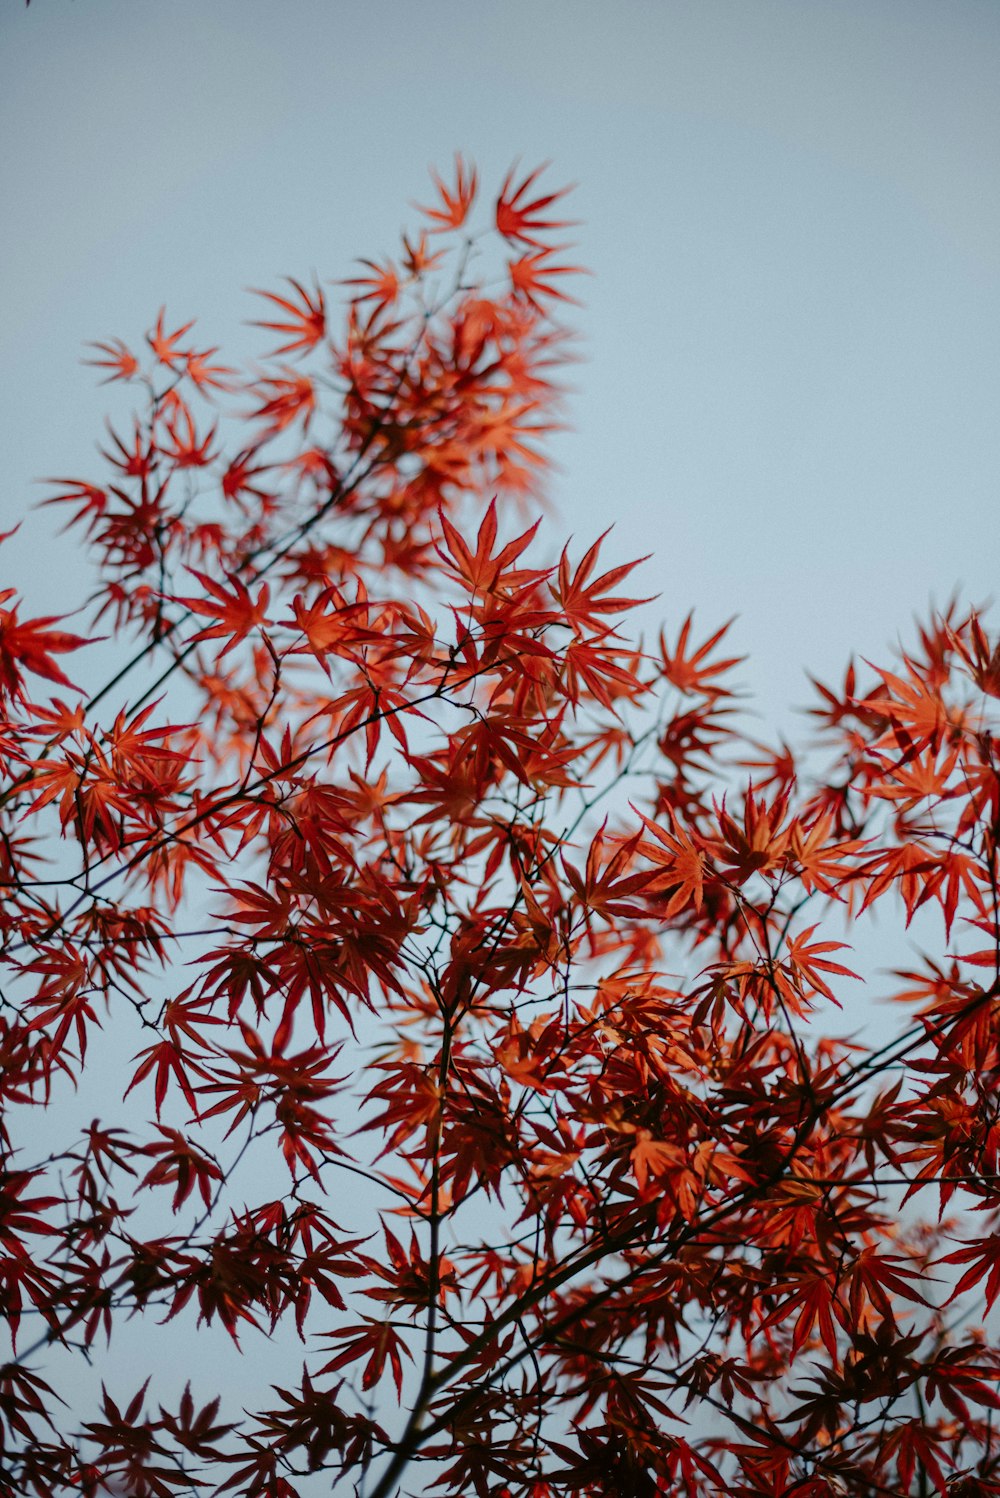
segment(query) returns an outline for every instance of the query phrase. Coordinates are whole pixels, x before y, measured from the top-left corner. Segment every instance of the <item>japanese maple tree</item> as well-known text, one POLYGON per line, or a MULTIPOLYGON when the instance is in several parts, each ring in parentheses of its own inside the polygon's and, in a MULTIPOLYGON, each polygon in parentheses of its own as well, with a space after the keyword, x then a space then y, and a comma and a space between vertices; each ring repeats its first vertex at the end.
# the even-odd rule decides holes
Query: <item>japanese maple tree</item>
POLYGON ((96 566, 92 634, 113 638, 111 679, 87 681, 87 639, 5 591, 0 599, 2 925, 0 1279, 10 1346, 0 1373, 0 1492, 12 1495, 310 1495, 767 1495, 1000 1493, 1000 1360, 986 1323, 1000 1288, 1000 649, 975 611, 933 616, 906 657, 819 688, 807 754, 746 738, 726 628, 684 626, 643 645, 627 626, 656 572, 601 562, 601 538, 561 550, 537 512, 568 339, 557 319, 573 283, 565 194, 515 169, 484 202, 475 170, 459 157, 393 259, 366 260, 337 287, 294 279, 260 297, 268 354, 246 374, 162 312, 140 348, 109 338, 92 361, 134 395, 134 415, 110 429, 98 475, 54 482, 50 497, 96 566), (901 941, 895 978, 866 975, 850 950, 876 906, 901 941), (236 1399, 212 1371, 220 1337, 242 1349, 248 1370, 236 1399), (874 998, 896 998, 894 1038, 865 1039, 874 998), (917 915, 929 956, 916 958, 903 929, 917 915))

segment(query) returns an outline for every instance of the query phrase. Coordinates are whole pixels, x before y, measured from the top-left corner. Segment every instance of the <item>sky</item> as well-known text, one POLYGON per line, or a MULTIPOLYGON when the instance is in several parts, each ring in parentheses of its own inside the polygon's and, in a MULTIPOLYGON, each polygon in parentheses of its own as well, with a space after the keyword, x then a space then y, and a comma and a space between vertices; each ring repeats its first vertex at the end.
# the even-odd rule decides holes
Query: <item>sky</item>
POLYGON ((845 0, 631 0, 612 6, 601 0, 369 0, 169 0, 0 0, 0 266, 0 376, 5 394, 0 525, 25 524, 4 550, 8 578, 46 611, 78 604, 90 591, 85 561, 73 545, 54 540, 52 512, 33 510, 44 474, 100 475, 95 449, 106 411, 125 409, 79 362, 88 339, 139 341, 163 303, 175 324, 196 316, 203 340, 244 357, 260 349, 248 286, 275 286, 282 275, 345 277, 357 256, 389 253, 427 190, 427 170, 463 150, 495 184, 512 162, 552 161, 552 181, 573 181, 579 260, 591 270, 575 320, 583 339, 567 431, 558 438, 552 550, 571 532, 581 544, 614 522, 609 555, 620 561, 651 551, 641 590, 660 595, 644 622, 675 627, 692 606, 707 630, 730 616, 764 734, 803 732, 793 710, 810 700, 805 672, 838 680, 851 652, 884 661, 893 644, 912 637, 912 618, 952 595, 980 604, 995 592, 1000 364, 1000 8, 991 0, 907 0, 906 5, 845 0))
POLYGON ((343 279, 356 257, 389 254, 428 190, 427 172, 462 151, 497 185, 512 162, 552 161, 552 182, 575 181, 576 256, 590 271, 575 318, 585 359, 572 370, 571 429, 557 437, 551 551, 571 532, 581 547, 611 524, 610 561, 652 552, 636 591, 660 594, 643 618, 675 629, 692 606, 707 632, 729 616, 760 715, 758 736, 801 735, 808 672, 839 681, 850 653, 881 661, 932 603, 985 601, 997 592, 1000 352, 1000 10, 994 0, 752 0, 366 0, 32 0, 0 0, 0 387, 3 391, 0 530, 24 522, 0 553, 4 586, 17 586, 37 613, 75 609, 92 590, 85 559, 36 506, 45 474, 99 478, 103 415, 128 409, 80 363, 88 340, 118 336, 136 345, 164 303, 172 327, 196 316, 200 339, 238 360, 261 349, 249 286, 274 287, 282 275, 343 279))

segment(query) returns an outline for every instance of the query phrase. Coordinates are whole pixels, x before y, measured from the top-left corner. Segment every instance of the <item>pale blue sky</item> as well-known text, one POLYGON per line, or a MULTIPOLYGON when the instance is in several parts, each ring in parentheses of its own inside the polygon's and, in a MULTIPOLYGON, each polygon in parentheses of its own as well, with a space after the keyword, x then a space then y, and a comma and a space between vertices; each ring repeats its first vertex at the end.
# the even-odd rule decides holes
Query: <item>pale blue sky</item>
MULTIPOLYGON (((554 159, 553 179, 578 181, 579 257, 594 270, 578 320, 587 359, 574 373, 573 431, 558 440, 560 525, 582 541, 615 520, 614 555, 656 552, 642 579, 673 623, 694 603, 707 624, 738 612, 738 645, 753 656, 746 675, 768 720, 805 698, 803 668, 837 675, 850 649, 879 656, 916 611, 958 586, 974 601, 995 592, 1000 371, 1000 9, 992 0, 754 0, 630 0, 370 0, 168 0, 0 0, 0 238, 4 292, 0 323, 4 400, 4 526, 38 496, 37 475, 98 473, 93 445, 112 397, 77 362, 87 338, 141 336, 163 301, 177 322, 196 315, 205 341, 247 353, 260 347, 242 320, 255 315, 243 288, 291 275, 345 276, 355 255, 390 252, 432 165, 463 149, 494 183, 513 159, 554 159)), ((42 512, 8 549, 10 564, 35 570, 28 592, 42 607, 65 606, 88 589, 75 556, 48 546, 51 516, 42 512)))

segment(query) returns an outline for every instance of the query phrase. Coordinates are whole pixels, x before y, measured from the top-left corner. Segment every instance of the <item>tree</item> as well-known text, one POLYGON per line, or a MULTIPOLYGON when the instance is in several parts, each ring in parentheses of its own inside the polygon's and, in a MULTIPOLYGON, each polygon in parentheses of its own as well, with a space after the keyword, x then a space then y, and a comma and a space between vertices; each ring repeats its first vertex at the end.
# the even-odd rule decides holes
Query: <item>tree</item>
POLYGON ((262 293, 274 349, 261 369, 241 376, 161 312, 141 357, 117 339, 97 345, 94 362, 141 401, 128 432, 111 431, 104 482, 56 480, 55 502, 87 541, 99 572, 94 615, 117 649, 112 679, 85 698, 69 681, 87 642, 3 594, 0 616, 2 735, 2 1296, 12 1347, 0 1374, 3 1494, 395 1495, 788 1495, 1000 1492, 1000 1360, 983 1324, 1000 1290, 1000 880, 998 876, 1000 651, 974 611, 934 616, 902 662, 818 690, 817 743, 802 757, 746 738, 722 628, 641 644, 624 633, 632 565, 603 567, 600 544, 553 559, 533 520, 568 337, 550 314, 567 301, 562 193, 511 171, 482 230, 477 173, 459 157, 396 260, 362 261, 337 332, 318 283, 262 293), (893 1040, 865 1041, 862 1021, 881 980, 855 977, 846 943, 873 910, 915 918, 936 948, 894 975, 903 1020, 893 1040), (197 1364, 214 1331, 257 1353, 257 1404, 231 1408, 197 1364), (191 1381, 181 1391, 157 1348, 179 1323, 191 1333, 191 1381), (138 1320, 147 1368, 115 1364, 120 1337, 138 1320), (107 1384, 96 1408, 74 1377, 93 1360, 107 1384), (293 1376, 272 1372, 289 1353, 288 1329, 303 1342, 293 1376))

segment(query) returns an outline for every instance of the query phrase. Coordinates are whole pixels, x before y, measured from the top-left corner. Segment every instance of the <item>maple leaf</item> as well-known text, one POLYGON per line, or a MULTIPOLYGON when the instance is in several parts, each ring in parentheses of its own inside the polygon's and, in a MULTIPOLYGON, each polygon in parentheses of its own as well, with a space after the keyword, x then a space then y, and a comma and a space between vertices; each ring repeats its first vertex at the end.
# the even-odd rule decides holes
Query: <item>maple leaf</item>
POLYGON ((651 1176, 658 1178, 672 1174, 679 1166, 683 1169, 686 1164, 686 1155, 677 1145, 667 1141, 655 1139, 648 1129, 639 1129, 635 1144, 630 1152, 630 1158, 639 1191, 644 1191, 651 1176))
POLYGON ((495 213, 496 228, 505 238, 544 249, 544 241, 539 239, 538 235, 573 226, 575 221, 547 219, 546 211, 571 191, 571 187, 566 187, 530 200, 525 199, 549 164, 545 162, 515 185, 516 163, 505 177, 496 202, 495 213))
POLYGON ((461 155, 455 154, 455 187, 450 189, 433 170, 431 176, 440 197, 443 207, 420 207, 419 210, 432 220, 432 233, 454 230, 462 227, 474 202, 478 188, 478 172, 465 163, 461 155))
POLYGON ((297 297, 297 301, 270 292, 254 289, 252 293, 272 302, 281 313, 287 314, 288 321, 257 321, 251 324, 277 333, 288 340, 271 351, 271 356, 309 352, 322 342, 326 334, 326 307, 323 292, 317 285, 310 293, 294 277, 287 280, 297 297))
MULTIPOLYGON (((448 558, 458 576, 475 592, 492 592, 497 589, 502 575, 523 553, 532 542, 540 522, 536 522, 520 536, 503 546, 497 554, 493 553, 498 531, 496 504, 495 499, 490 502, 479 528, 475 552, 471 551, 456 528, 442 510, 439 516, 444 538, 444 548, 439 554, 448 558)), ((505 583, 507 587, 524 581, 520 573, 512 576, 508 573, 505 583)), ((533 581, 545 575, 537 572, 530 574, 533 581)))
POLYGON ((941 1263, 956 1264, 966 1264, 970 1266, 960 1278, 948 1299, 953 1300, 986 1278, 985 1297, 987 1311, 991 1310, 1000 1292, 1000 1234, 991 1234, 987 1238, 968 1241, 965 1246, 943 1257, 941 1263))
POLYGON ((361 260, 361 264, 370 271, 371 275, 351 278, 343 282, 344 285, 368 289, 357 292, 351 299, 357 303, 372 301, 378 311, 389 306, 397 300, 400 290, 399 275, 390 259, 383 267, 370 260, 361 260))
MULTIPOLYGON (((23 672, 27 671, 67 687, 77 690, 52 657, 73 651, 91 642, 85 638, 60 630, 54 630, 49 627, 61 621, 57 615, 19 621, 17 608, 0 608, 0 694, 15 698, 24 697, 23 672)), ((0 605, 15 597, 13 589, 0 592, 0 605)))
POLYGON ((272 496, 257 483, 258 476, 268 472, 270 465, 253 463, 256 449, 250 448, 244 450, 233 458, 222 477, 221 484, 222 491, 226 499, 235 501, 254 500, 264 503, 269 502, 272 496))
POLYGON ((967 715, 960 709, 947 707, 938 688, 923 680, 913 664, 904 657, 904 664, 908 669, 908 680, 884 669, 876 669, 883 685, 883 694, 873 693, 860 704, 864 710, 884 716, 892 726, 892 739, 908 754, 914 753, 920 745, 927 744, 936 749, 946 734, 953 736, 963 728, 967 715))
POLYGON ((527 254, 507 263, 514 293, 523 298, 537 311, 543 312, 542 298, 550 298, 576 304, 576 299, 570 296, 554 283, 554 278, 565 275, 583 273, 583 267, 567 264, 550 264, 550 257, 561 252, 561 247, 554 247, 527 254))
POLYGON ((380 633, 367 627, 371 611, 370 603, 365 597, 349 605, 337 589, 326 588, 308 606, 301 595, 296 595, 292 605, 292 619, 286 622, 289 627, 304 635, 309 650, 322 664, 330 654, 349 655, 363 644, 382 639, 380 633))
POLYGON ((53 495, 43 501, 43 505, 68 504, 76 506, 76 512, 67 523, 66 529, 77 524, 83 524, 89 537, 93 535, 108 506, 109 495, 107 490, 99 486, 68 478, 49 478, 43 482, 62 485, 65 492, 53 495))
POLYGON ((550 590, 563 611, 567 622, 577 634, 605 629, 603 615, 622 612, 651 601, 650 597, 636 598, 610 595, 610 591, 648 557, 612 568, 591 581, 591 576, 597 563, 601 545, 610 531, 606 531, 592 544, 572 573, 567 548, 561 555, 556 582, 550 585, 550 590))
POLYGON ((793 1354, 807 1345, 813 1335, 814 1329, 818 1329, 822 1343, 834 1364, 840 1360, 834 1316, 843 1323, 845 1316, 836 1296, 836 1283, 827 1272, 818 1268, 803 1275, 787 1287, 792 1293, 766 1318, 765 1327, 789 1321, 793 1313, 798 1312, 792 1331, 792 1344, 793 1354))
POLYGON ((303 430, 308 429, 315 411, 316 395, 314 382, 309 377, 288 369, 283 376, 270 377, 258 382, 255 390, 264 397, 262 404, 252 413, 252 417, 265 423, 265 436, 273 436, 301 421, 303 430))
MULTIPOLYGON (((634 700, 645 693, 646 686, 632 666, 635 662, 632 654, 609 649, 603 637, 587 640, 578 638, 563 647, 560 673, 569 701, 577 707, 586 695, 613 712, 615 701, 623 697, 634 700), (628 665, 623 664, 623 658, 629 661, 628 665)), ((609 738, 619 732, 627 736, 627 730, 610 728, 605 731, 609 738)), ((599 762, 602 755, 598 754, 592 765, 599 762)), ((594 740, 591 746, 596 748, 598 741, 594 740)))
POLYGON ((111 371, 102 383, 108 383, 119 380, 127 381, 133 379, 140 370, 139 361, 121 340, 115 338, 108 341, 88 344, 105 357, 82 361, 87 364, 111 371))
POLYGON ((154 1100, 157 1120, 165 1099, 171 1076, 175 1079, 194 1117, 199 1117, 194 1090, 188 1073, 205 1076, 206 1072, 173 1044, 163 1041, 150 1046, 133 1058, 140 1060, 140 1064, 133 1076, 126 1091, 126 1096, 155 1070, 154 1100))
POLYGON ((176 1213, 196 1186, 207 1209, 211 1205, 213 1185, 222 1181, 223 1173, 217 1162, 202 1154, 178 1131, 157 1126, 162 1140, 145 1146, 144 1153, 156 1161, 138 1185, 138 1189, 155 1185, 170 1184, 176 1186, 171 1209, 176 1213))
POLYGON ((181 359, 187 360, 187 352, 176 348, 177 342, 195 323, 190 321, 168 334, 164 328, 165 309, 161 308, 154 328, 147 333, 147 341, 156 358, 169 368, 173 368, 181 359))
POLYGON ((234 389, 233 378, 237 371, 231 366, 208 363, 212 356, 219 351, 216 347, 201 351, 187 351, 185 374, 203 394, 212 389, 227 391, 234 389))
POLYGON ((402 259, 407 275, 415 279, 421 278, 431 271, 438 269, 446 253, 443 249, 434 253, 429 250, 427 240, 427 231, 422 230, 413 243, 405 232, 402 238, 402 259))
POLYGON ((711 696, 725 691, 712 679, 727 672, 743 661, 744 657, 733 657, 713 662, 709 658, 716 645, 724 638, 735 620, 729 620, 697 647, 687 651, 694 615, 692 610, 684 619, 675 647, 669 647, 662 630, 660 636, 660 650, 663 672, 667 680, 684 693, 698 693, 711 696))
POLYGON ((992 644, 982 627, 978 614, 974 611, 963 628, 958 630, 947 628, 947 639, 960 656, 974 683, 981 691, 994 698, 1000 698, 1000 643, 992 644))
POLYGON ((161 446, 161 452, 179 469, 205 467, 212 463, 217 454, 210 451, 217 432, 217 425, 213 425, 200 440, 190 411, 186 405, 178 404, 168 424, 168 430, 173 447, 161 446))
POLYGON ((255 602, 244 583, 234 574, 227 574, 229 589, 195 569, 189 569, 210 595, 208 599, 180 596, 174 601, 181 602, 194 612, 217 620, 217 622, 200 630, 194 639, 198 641, 221 637, 226 638, 226 643, 220 652, 220 658, 244 639, 253 630, 267 624, 267 609, 270 598, 270 588, 266 583, 261 586, 255 602))
POLYGON ((835 941, 809 941, 817 929, 815 925, 804 930, 796 937, 789 936, 786 942, 789 962, 812 988, 834 1003, 838 1001, 821 974, 825 973, 847 977, 860 981, 859 975, 843 965, 830 960, 828 954, 845 949, 846 944, 835 941))
POLYGON ((697 911, 703 904, 704 881, 707 869, 704 850, 696 844, 690 835, 672 817, 670 832, 643 816, 641 821, 655 842, 640 841, 637 851, 650 860, 657 871, 648 883, 649 894, 664 892, 668 898, 663 912, 666 918, 672 917, 688 903, 692 903, 697 911))
POLYGON ((339 1353, 319 1370, 321 1374, 335 1371, 368 1355, 362 1375, 362 1387, 369 1390, 376 1385, 383 1375, 387 1361, 390 1366, 398 1398, 402 1397, 403 1368, 402 1361, 403 1354, 412 1361, 412 1354, 401 1337, 388 1322, 379 1322, 367 1317, 363 1323, 334 1330, 322 1335, 345 1343, 339 1353))
POLYGON ((155 441, 136 423, 133 429, 132 447, 128 447, 108 424, 108 431, 117 452, 110 453, 101 448, 102 455, 106 458, 125 476, 142 480, 150 477, 158 465, 158 453, 155 441))
POLYGON ((927 1301, 910 1281, 921 1278, 919 1269, 913 1266, 907 1268, 899 1267, 907 1262, 898 1255, 880 1254, 874 1246, 862 1249, 848 1275, 850 1308, 855 1324, 862 1324, 861 1319, 870 1305, 883 1320, 892 1320, 893 1313, 890 1295, 894 1294, 905 1300, 925 1305, 927 1301))
POLYGON ((631 898, 650 884, 650 875, 644 871, 632 874, 627 873, 639 844, 638 837, 618 845, 605 865, 603 858, 605 843, 603 827, 592 840, 583 876, 564 857, 562 863, 569 881, 587 910, 607 918, 622 916, 641 916, 645 910, 631 898))
POLYGON ((218 1454, 217 1442, 237 1428, 232 1424, 216 1424, 222 1398, 217 1396, 201 1409, 196 1411, 189 1380, 181 1397, 176 1415, 160 1406, 160 1416, 165 1429, 175 1438, 184 1450, 204 1460, 212 1458, 218 1454))
POLYGON ((901 1491, 911 1492, 914 1474, 918 1464, 922 1473, 929 1477, 943 1498, 951 1491, 951 1484, 947 1481, 941 1463, 953 1465, 942 1440, 929 1430, 921 1420, 911 1419, 900 1424, 888 1437, 882 1446, 880 1454, 883 1461, 890 1456, 895 1456, 901 1491))
MULTIPOLYGON (((864 840, 852 839, 830 842, 835 829, 835 819, 831 813, 823 813, 807 824, 798 819, 790 827, 789 852, 798 867, 803 884, 807 892, 816 889, 834 899, 845 899, 842 886, 856 866, 856 855, 862 852, 867 845, 864 840)), ((787 789, 787 780, 778 778, 778 789, 787 789)))

